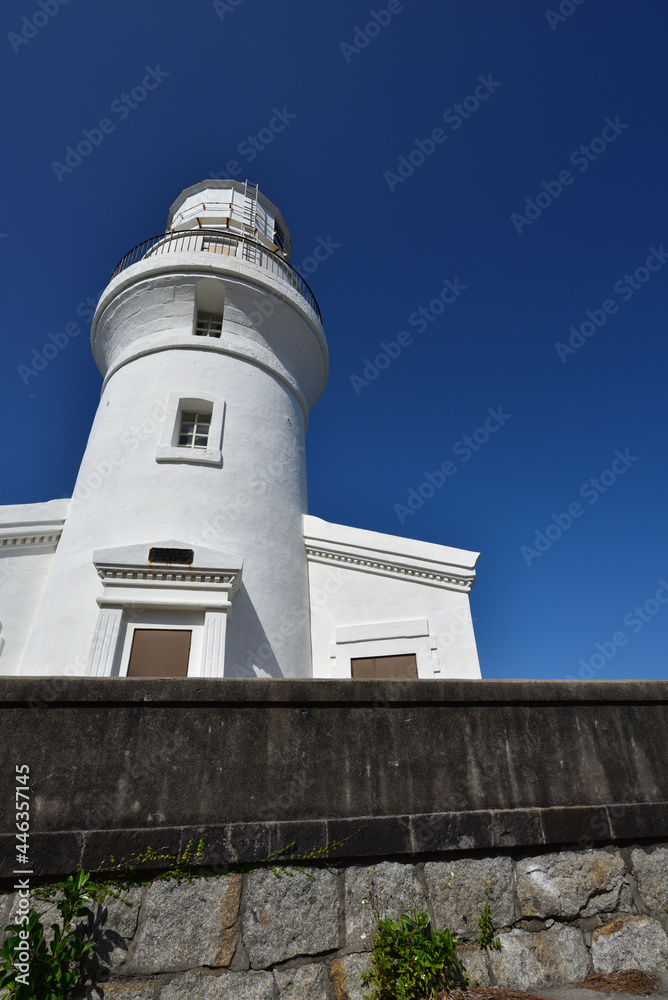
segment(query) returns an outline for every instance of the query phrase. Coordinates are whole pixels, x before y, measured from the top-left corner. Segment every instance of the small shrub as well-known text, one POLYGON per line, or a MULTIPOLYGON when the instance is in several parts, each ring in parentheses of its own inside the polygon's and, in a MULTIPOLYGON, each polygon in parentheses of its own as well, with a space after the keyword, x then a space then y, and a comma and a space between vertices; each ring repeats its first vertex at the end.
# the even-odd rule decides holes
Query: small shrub
POLYGON ((88 885, 90 876, 80 871, 74 876, 68 877, 62 884, 63 897, 57 904, 62 920, 62 926, 52 923, 53 939, 47 944, 39 915, 31 907, 22 921, 6 928, 8 936, 0 953, 0 988, 7 989, 9 997, 15 1000, 64 1000, 71 990, 85 979, 83 968, 86 956, 95 945, 85 926, 75 924, 81 918, 92 918, 92 912, 86 903, 94 901, 95 895, 88 885), (21 952, 30 954, 28 963, 21 962, 21 952))
POLYGON ((372 968, 362 976, 362 985, 374 987, 374 994, 365 996, 365 1000, 419 1000, 424 997, 434 997, 443 989, 466 982, 466 975, 456 951, 456 941, 448 929, 434 933, 427 913, 413 910, 410 915, 402 914, 397 923, 390 919, 378 920, 377 930, 373 937, 372 968))
POLYGON ((481 932, 476 941, 480 948, 492 948, 501 951, 501 942, 499 938, 494 938, 494 930, 492 921, 491 910, 489 899, 487 899, 484 905, 478 922, 481 932))

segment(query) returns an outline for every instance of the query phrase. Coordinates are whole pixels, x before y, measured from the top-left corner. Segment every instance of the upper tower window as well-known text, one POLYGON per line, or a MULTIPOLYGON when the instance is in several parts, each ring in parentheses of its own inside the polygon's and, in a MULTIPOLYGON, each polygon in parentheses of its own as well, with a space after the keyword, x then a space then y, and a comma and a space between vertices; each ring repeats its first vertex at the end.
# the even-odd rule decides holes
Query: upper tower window
POLYGON ((197 448, 207 448, 211 422, 211 413, 205 413, 198 411, 182 411, 178 443, 178 447, 197 448))
POLYGON ((197 315, 197 322, 195 334, 199 336, 206 336, 220 338, 222 330, 223 317, 222 313, 212 313, 199 311, 197 315))

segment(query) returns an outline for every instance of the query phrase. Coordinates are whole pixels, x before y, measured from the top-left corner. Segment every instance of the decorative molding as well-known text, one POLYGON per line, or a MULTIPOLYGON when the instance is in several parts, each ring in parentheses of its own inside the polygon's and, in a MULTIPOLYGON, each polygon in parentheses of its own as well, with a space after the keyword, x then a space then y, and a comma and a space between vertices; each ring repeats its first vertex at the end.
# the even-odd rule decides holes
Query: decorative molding
POLYGON ((0 552, 8 549, 19 548, 31 548, 44 549, 57 547, 65 523, 64 520, 45 524, 21 524, 13 526, 0 528, 0 552))
POLYGON ((107 565, 96 563, 96 568, 99 576, 106 586, 112 585, 169 588, 178 587, 184 589, 226 589, 231 597, 237 594, 241 584, 241 570, 226 570, 216 571, 187 568, 168 569, 163 566, 129 566, 120 568, 116 565, 107 565))
POLYGON ((411 562, 398 560, 393 553, 383 559, 383 553, 360 549, 350 551, 329 545, 317 544, 312 540, 306 539, 307 559, 314 562, 327 563, 335 563, 351 569, 383 576, 399 577, 413 582, 467 593, 471 591, 475 577, 475 573, 460 570, 456 567, 441 564, 437 567, 424 559, 418 558, 411 562))
POLYGON ((429 635, 429 628, 427 619, 417 619, 409 621, 386 622, 357 624, 348 626, 340 626, 335 628, 335 640, 337 644, 367 641, 402 638, 420 637, 429 635))

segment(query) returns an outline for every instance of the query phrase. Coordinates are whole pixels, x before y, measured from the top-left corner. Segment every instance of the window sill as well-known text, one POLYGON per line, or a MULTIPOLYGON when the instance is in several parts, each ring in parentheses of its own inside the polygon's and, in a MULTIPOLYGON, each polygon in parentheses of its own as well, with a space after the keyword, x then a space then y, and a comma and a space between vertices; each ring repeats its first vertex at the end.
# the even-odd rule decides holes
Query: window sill
POLYGON ((169 447, 159 446, 156 452, 156 462, 187 463, 201 465, 210 465, 221 466, 222 456, 220 449, 194 449, 183 447, 169 447))

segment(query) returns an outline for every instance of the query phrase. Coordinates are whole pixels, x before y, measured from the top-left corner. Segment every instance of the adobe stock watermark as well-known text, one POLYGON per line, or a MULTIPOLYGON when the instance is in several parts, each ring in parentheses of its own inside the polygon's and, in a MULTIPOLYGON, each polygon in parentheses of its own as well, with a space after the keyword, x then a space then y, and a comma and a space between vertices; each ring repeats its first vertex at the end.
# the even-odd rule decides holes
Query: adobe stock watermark
MULTIPOLYGON (((59 356, 71 342, 81 334, 83 328, 75 321, 71 320, 64 325, 61 331, 47 333, 47 339, 40 349, 32 348, 30 364, 21 364, 17 366, 17 372, 24 385, 29 385, 30 379, 37 376, 47 368, 49 364, 59 356)), ((95 297, 88 297, 80 302, 75 309, 75 314, 87 323, 92 321, 97 303, 102 293, 102 288, 95 297)))
MULTIPOLYGON (((559 172, 557 180, 541 182, 542 191, 536 194, 533 199, 526 197, 524 213, 511 213, 510 219, 519 235, 524 227, 533 224, 561 195, 566 187, 571 186, 575 180, 574 174, 569 169, 564 169, 559 172)), ((589 144, 580 146, 571 153, 568 161, 583 174, 619 137, 630 125, 621 122, 618 115, 613 119, 606 117, 601 135, 590 140, 589 144)))
MULTIPOLYGON (((415 139, 413 149, 406 155, 402 154, 398 157, 396 171, 386 170, 383 176, 391 192, 395 192, 397 186, 404 183, 436 150, 437 146, 445 143, 449 135, 440 127, 435 127, 426 139, 415 139)), ((457 131, 500 86, 502 82, 494 81, 492 73, 486 77, 478 76, 478 82, 473 91, 460 103, 456 103, 442 113, 442 119, 450 128, 452 132, 457 131)))
MULTIPOLYGON (((543 531, 535 530, 533 545, 522 545, 519 550, 530 568, 534 560, 542 556, 571 528, 575 521, 584 515, 586 509, 578 502, 572 502, 567 506, 567 511, 551 515, 551 521, 543 531)), ((591 478, 581 485, 579 495, 591 505, 595 504, 639 459, 631 454, 628 448, 624 452, 616 449, 610 468, 604 470, 596 477, 591 478)))
MULTIPOLYGON (((283 623, 272 645, 268 641, 261 644, 254 650, 247 647, 245 667, 238 663, 234 664, 231 675, 237 677, 250 676, 270 678, 277 676, 269 668, 277 663, 277 656, 283 649, 287 641, 305 625, 310 626, 310 609, 305 609, 294 614, 289 621, 283 623)), ((347 573, 341 567, 326 567, 321 587, 311 587, 309 591, 310 607, 322 607, 328 603, 331 595, 341 590, 345 583, 347 573)))
POLYGON ((239 492, 230 502, 226 502, 214 519, 206 523, 200 532, 201 540, 210 545, 227 536, 231 528, 246 516, 246 511, 253 506, 256 499, 268 496, 285 478, 285 464, 280 456, 284 453, 288 454, 296 451, 297 455, 305 453, 305 445, 303 437, 298 445, 295 441, 294 434, 290 434, 287 429, 281 429, 277 437, 273 439, 273 446, 276 450, 276 457, 262 468, 261 474, 250 474, 245 483, 245 490, 239 492))
POLYGON ((300 272, 304 272, 308 274, 313 274, 321 264, 327 261, 335 251, 341 247, 341 244, 334 241, 330 233, 327 238, 317 237, 315 246, 311 252, 301 263, 296 269, 300 272))
POLYGON ((469 608, 457 608, 452 614, 448 623, 441 628, 437 629, 436 634, 437 650, 449 648, 459 640, 463 635, 469 635, 473 624, 478 620, 471 616, 469 608))
POLYGON ((245 0, 213 0, 212 6, 220 21, 224 21, 225 14, 233 13, 235 9, 239 7, 245 0))
POLYGON ((552 31, 556 31, 559 24, 567 21, 570 16, 577 10, 577 7, 583 4, 586 0, 562 0, 558 7, 557 11, 549 9, 545 11, 545 15, 552 31))
MULTIPOLYGON (((414 341, 413 336, 408 331, 402 330, 396 336, 395 340, 388 343, 382 342, 378 346, 382 349, 373 359, 365 358, 362 375, 350 374, 349 379, 357 395, 379 377, 382 371, 387 369, 393 361, 397 359, 404 349, 412 345, 414 341)), ((453 304, 468 287, 460 283, 457 276, 453 280, 444 278, 443 287, 438 297, 431 300, 427 306, 423 306, 409 315, 407 323, 420 334, 445 311, 446 306, 453 304)))
POLYGON ((66 5, 71 0, 38 0, 38 8, 30 17, 26 16, 22 17, 20 33, 10 32, 7 37, 10 45, 15 53, 19 52, 22 46, 26 45, 45 27, 57 16, 62 6, 66 5))
MULTIPOLYGON (((601 643, 595 642, 596 651, 588 658, 581 657, 579 661, 580 667, 577 678, 569 673, 565 678, 571 680, 582 679, 591 679, 615 657, 618 650, 628 644, 629 637, 625 631, 619 630, 614 632, 610 638, 601 643)), ((663 578, 658 581, 659 586, 654 595, 648 599, 640 606, 636 606, 623 616, 623 624, 630 630, 632 635, 638 633, 662 611, 664 606, 668 604, 668 584, 663 578)))
MULTIPOLYGON (((64 176, 71 173, 104 141, 105 137, 115 131, 118 124, 108 117, 103 117, 93 129, 82 129, 82 137, 75 146, 69 145, 65 148, 64 162, 53 160, 51 166, 58 181, 62 183, 64 176)), ((145 66, 146 72, 140 83, 134 86, 129 93, 123 93, 110 104, 110 111, 119 121, 123 121, 147 98, 149 93, 155 90, 170 74, 160 69, 159 63, 155 67, 145 66)))
MULTIPOLYGON (((259 330, 264 323, 274 315, 278 306, 284 303, 282 299, 270 292, 265 292, 261 298, 255 298, 252 303, 254 309, 247 315, 252 323, 255 330, 259 330)), ((315 272, 322 263, 326 262, 341 244, 334 242, 330 234, 326 240, 321 237, 317 237, 316 244, 311 255, 307 256, 301 263, 300 268, 311 274, 315 272)))
MULTIPOLYGON (((459 470, 459 466, 450 458, 446 458, 437 469, 431 472, 425 471, 423 481, 416 487, 409 487, 405 504, 395 503, 392 508, 402 526, 408 517, 412 516, 445 485, 447 479, 455 475, 459 470)), ((480 426, 470 434, 465 435, 452 446, 451 453, 460 458, 462 464, 467 463, 490 439, 496 433, 511 419, 511 415, 503 412, 503 408, 500 406, 495 410, 488 408, 488 415, 480 426)))
MULTIPOLYGON (((272 116, 266 126, 260 129, 256 135, 250 135, 237 145, 237 154, 245 159, 245 163, 252 163, 259 153, 263 151, 288 125, 299 116, 289 112, 285 104, 280 111, 276 106, 272 110, 272 116)), ((208 176, 212 179, 224 180, 236 178, 241 174, 243 167, 238 161, 233 159, 228 161, 223 171, 210 171, 208 176)))
MULTIPOLYGON (((600 308, 585 311, 585 319, 578 326, 570 325, 568 343, 556 342, 554 347, 562 363, 566 363, 570 355, 574 354, 606 324, 607 320, 619 310, 619 304, 612 298, 607 298, 601 304, 600 308)), ((621 298, 622 302, 626 302, 649 281, 653 273, 659 271, 668 259, 668 255, 661 244, 658 249, 650 246, 649 254, 644 263, 635 269, 632 274, 626 274, 615 282, 613 289, 614 293, 621 298)))
POLYGON ((133 454, 147 438, 155 436, 160 429, 170 400, 166 397, 158 400, 149 417, 125 430, 117 439, 117 447, 109 448, 104 459, 95 462, 92 471, 88 472, 85 479, 78 479, 72 497, 72 503, 84 502, 110 479, 116 470, 125 464, 129 456, 133 454))
POLYGON ((382 8, 378 11, 374 10, 369 11, 370 19, 361 29, 358 25, 355 26, 352 43, 341 42, 339 47, 347 63, 351 63, 353 55, 359 55, 381 31, 391 23, 393 17, 403 12, 405 8, 401 0, 389 0, 386 8, 382 8))

